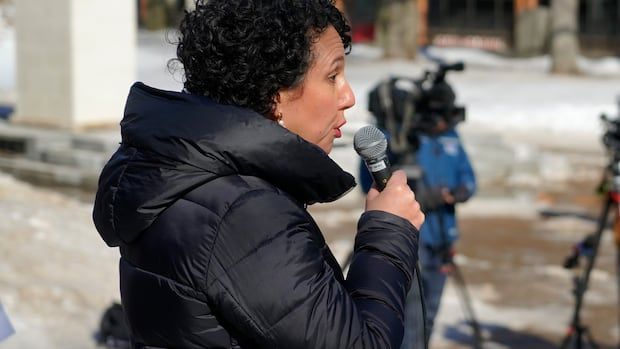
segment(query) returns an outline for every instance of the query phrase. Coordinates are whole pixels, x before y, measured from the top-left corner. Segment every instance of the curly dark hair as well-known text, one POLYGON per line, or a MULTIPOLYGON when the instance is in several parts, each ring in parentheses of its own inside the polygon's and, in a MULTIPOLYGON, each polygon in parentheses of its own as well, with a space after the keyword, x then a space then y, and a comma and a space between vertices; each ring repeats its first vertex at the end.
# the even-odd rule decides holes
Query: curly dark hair
POLYGON ((271 119, 275 119, 274 113, 277 93, 280 89, 295 87, 300 84, 312 60, 311 46, 330 25, 336 29, 342 39, 346 54, 351 48, 350 28, 342 14, 334 5, 334 0, 197 0, 195 10, 187 13, 181 23, 177 51, 177 59, 182 64, 185 75, 184 87, 188 92, 207 96, 219 103, 247 107, 271 119))

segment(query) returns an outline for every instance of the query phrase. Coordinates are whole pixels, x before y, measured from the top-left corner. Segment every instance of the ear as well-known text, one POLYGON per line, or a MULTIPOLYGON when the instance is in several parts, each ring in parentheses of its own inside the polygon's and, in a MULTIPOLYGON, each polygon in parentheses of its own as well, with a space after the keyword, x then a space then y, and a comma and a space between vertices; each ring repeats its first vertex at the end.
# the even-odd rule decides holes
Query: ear
POLYGON ((276 115, 284 115, 291 114, 291 109, 292 103, 301 96, 302 92, 302 86, 298 86, 293 88, 283 88, 278 91, 274 97, 275 105, 274 111, 276 115))
POLYGON ((281 114, 282 110, 282 95, 280 91, 278 91, 273 98, 274 107, 272 111, 273 111, 273 117, 274 121, 277 121, 277 115, 281 114))
POLYGON ((293 96, 294 98, 295 89, 289 88, 283 88, 278 91, 275 97, 276 104, 281 104, 286 103, 294 99, 293 96))
POLYGON ((293 94, 291 89, 282 89, 278 91, 274 97, 275 107, 274 109, 275 115, 282 114, 284 113, 287 107, 287 105, 292 99, 293 94))

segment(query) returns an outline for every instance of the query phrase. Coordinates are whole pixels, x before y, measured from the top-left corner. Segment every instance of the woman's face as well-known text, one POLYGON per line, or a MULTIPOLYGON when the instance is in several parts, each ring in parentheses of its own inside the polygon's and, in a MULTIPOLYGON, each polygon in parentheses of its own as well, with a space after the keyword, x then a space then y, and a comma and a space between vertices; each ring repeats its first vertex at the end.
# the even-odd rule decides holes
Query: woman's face
POLYGON ((335 138, 340 138, 342 134, 340 129, 346 122, 344 111, 354 105, 355 99, 351 88, 344 75, 345 61, 345 53, 341 39, 337 31, 331 25, 321 35, 312 47, 312 61, 302 83, 295 88, 279 90, 279 99, 276 106, 276 115, 282 115, 282 123, 284 127, 300 136, 307 141, 317 145, 327 153, 331 151, 335 138))

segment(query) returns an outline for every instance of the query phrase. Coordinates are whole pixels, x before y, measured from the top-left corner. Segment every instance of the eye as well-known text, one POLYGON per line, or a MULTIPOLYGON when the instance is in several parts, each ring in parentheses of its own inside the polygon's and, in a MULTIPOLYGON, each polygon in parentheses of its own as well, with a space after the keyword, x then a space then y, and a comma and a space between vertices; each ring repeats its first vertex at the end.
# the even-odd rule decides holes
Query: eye
POLYGON ((333 74, 328 77, 330 81, 335 82, 336 80, 336 78, 338 74, 335 73, 333 74))

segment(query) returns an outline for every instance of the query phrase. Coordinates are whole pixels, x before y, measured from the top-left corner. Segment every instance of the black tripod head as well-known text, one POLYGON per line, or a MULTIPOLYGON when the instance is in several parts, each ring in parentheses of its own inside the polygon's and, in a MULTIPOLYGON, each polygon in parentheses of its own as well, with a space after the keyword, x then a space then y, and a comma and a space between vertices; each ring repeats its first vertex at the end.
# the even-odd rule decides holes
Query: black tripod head
POLYGON ((613 201, 617 203, 620 202, 620 99, 618 100, 619 114, 612 117, 605 114, 601 114, 600 118, 604 126, 604 131, 602 137, 602 142, 604 145, 609 158, 608 164, 605 169, 605 174, 601 184, 599 187, 599 192, 610 195, 613 201))
POLYGON ((620 116, 613 116, 613 117, 603 113, 600 118, 605 128, 602 138, 602 141, 605 146, 607 151, 611 154, 614 160, 618 159, 620 154, 620 116))

